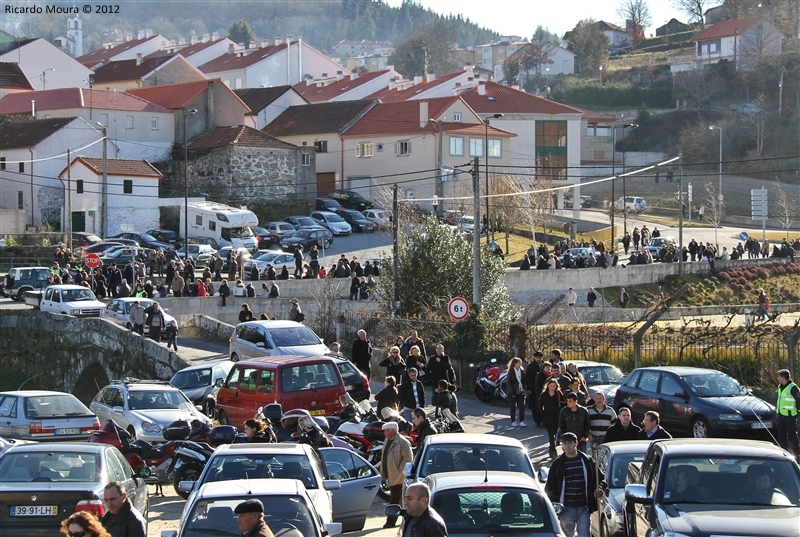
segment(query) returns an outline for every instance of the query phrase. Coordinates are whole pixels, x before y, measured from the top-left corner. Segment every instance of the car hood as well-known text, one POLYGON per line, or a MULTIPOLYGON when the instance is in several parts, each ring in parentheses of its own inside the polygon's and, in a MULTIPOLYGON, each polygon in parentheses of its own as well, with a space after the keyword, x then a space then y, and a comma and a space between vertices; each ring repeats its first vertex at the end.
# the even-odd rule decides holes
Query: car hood
POLYGON ((149 409, 141 410, 131 411, 132 416, 135 416, 138 420, 151 422, 160 425, 162 428, 177 420, 186 420, 191 421, 197 419, 203 420, 204 416, 198 412, 197 414, 191 414, 179 409, 149 409))
POLYGON ((278 347, 279 354, 284 355, 315 356, 324 355, 331 351, 323 344, 318 345, 308 345, 292 346, 278 347))
POLYGON ((605 395, 607 401, 612 400, 615 398, 616 393, 620 386, 619 384, 602 384, 588 387, 589 392, 593 396, 594 394, 599 392, 605 395))
POLYGON ((753 412, 758 414, 773 413, 775 410, 774 406, 757 397, 750 395, 745 396, 725 397, 700 397, 704 401, 719 407, 727 408, 738 411, 743 417, 752 416, 753 412))
POLYGON ((62 302, 61 304, 68 309, 95 309, 99 308, 104 309, 106 308, 106 304, 95 300, 83 300, 85 301, 80 301, 62 302))
POLYGON ((797 522, 800 515, 800 507, 759 507, 735 505, 708 504, 704 505, 676 504, 663 507, 663 511, 660 513, 665 529, 686 535, 735 535, 762 536, 797 535, 797 522))

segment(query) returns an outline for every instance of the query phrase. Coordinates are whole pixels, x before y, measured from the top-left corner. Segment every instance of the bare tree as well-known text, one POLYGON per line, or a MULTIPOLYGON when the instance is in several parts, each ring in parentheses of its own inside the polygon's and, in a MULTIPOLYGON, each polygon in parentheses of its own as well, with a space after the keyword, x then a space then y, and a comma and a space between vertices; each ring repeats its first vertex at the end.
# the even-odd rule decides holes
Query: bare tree
POLYGON ((703 219, 714 225, 715 229, 715 241, 717 249, 719 249, 717 230, 724 214, 724 207, 723 203, 719 201, 719 193, 712 181, 708 181, 704 185, 701 197, 701 202, 705 208, 704 212, 703 219))
POLYGON ((740 69, 751 70, 767 61, 773 63, 779 60, 779 56, 782 39, 781 34, 774 30, 773 26, 763 19, 754 23, 740 34, 739 39, 739 46, 737 62, 740 69))
POLYGON ((518 222, 523 221, 525 214, 524 207, 520 202, 520 196, 515 194, 521 194, 524 190, 521 181, 509 175, 502 175, 495 178, 490 186, 490 194, 501 196, 490 197, 490 214, 493 221, 493 228, 503 229, 505 233, 505 251, 508 252, 509 244, 508 240, 510 229, 518 222))
POLYGON ((535 235, 537 226, 541 226, 543 230, 547 224, 551 221, 551 215, 554 210, 555 205, 553 199, 554 193, 549 191, 541 191, 552 188, 552 181, 548 178, 539 178, 525 185, 524 181, 520 183, 525 186, 525 193, 522 197, 524 210, 524 215, 531 229, 533 239, 535 242, 535 235))
POLYGON ((675 83, 678 95, 690 99, 690 106, 701 108, 703 103, 723 91, 725 85, 723 77, 714 69, 705 70, 701 68, 676 73, 675 83))
POLYGON ((617 10, 617 15, 624 21, 631 20, 634 28, 634 43, 637 43, 644 39, 644 28, 648 27, 652 22, 652 18, 650 10, 645 0, 622 0, 617 10))
POLYGON ((704 15, 711 0, 671 0, 672 6, 676 9, 683 12, 693 19, 701 23, 702 24, 704 20, 704 15))
POLYGON ((780 221, 785 230, 788 232, 798 214, 798 206, 797 202, 788 196, 779 178, 776 176, 776 183, 777 193, 775 207, 777 210, 776 218, 780 221))

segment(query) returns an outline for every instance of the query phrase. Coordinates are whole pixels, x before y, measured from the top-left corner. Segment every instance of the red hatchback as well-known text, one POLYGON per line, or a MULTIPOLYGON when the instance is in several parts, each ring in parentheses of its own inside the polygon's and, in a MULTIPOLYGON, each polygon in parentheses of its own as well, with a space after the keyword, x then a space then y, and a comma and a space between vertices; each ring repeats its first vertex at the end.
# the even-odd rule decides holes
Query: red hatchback
POLYGON ((271 403, 280 403, 285 410, 300 408, 308 410, 313 415, 329 416, 342 408, 338 398, 347 391, 337 365, 330 357, 318 356, 269 356, 237 362, 219 388, 217 396, 218 417, 220 424, 229 424, 239 427, 243 426, 244 421, 255 416, 258 408, 271 403))

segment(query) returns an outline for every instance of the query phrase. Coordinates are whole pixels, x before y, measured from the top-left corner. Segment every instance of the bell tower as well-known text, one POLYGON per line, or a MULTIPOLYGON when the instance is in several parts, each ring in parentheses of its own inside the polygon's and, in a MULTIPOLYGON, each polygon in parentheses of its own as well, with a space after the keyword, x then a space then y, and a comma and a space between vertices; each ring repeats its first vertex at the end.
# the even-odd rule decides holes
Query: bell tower
POLYGON ((77 9, 73 9, 73 13, 67 20, 68 27, 66 36, 71 48, 71 55, 74 57, 78 57, 83 55, 83 49, 82 42, 83 38, 82 33, 82 20, 81 20, 77 9))

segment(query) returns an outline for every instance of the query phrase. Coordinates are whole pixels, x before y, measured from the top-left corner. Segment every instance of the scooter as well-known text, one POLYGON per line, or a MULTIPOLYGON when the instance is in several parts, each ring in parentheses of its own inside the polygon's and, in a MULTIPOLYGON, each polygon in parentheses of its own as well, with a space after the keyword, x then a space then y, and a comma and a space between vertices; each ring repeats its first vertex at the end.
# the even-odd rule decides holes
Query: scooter
POLYGON ((491 403, 496 400, 500 400, 507 401, 507 395, 505 385, 505 381, 507 374, 507 370, 503 370, 500 366, 496 365, 498 359, 492 358, 489 362, 483 361, 477 365, 470 363, 469 367, 475 367, 475 393, 479 400, 486 403, 491 403))

